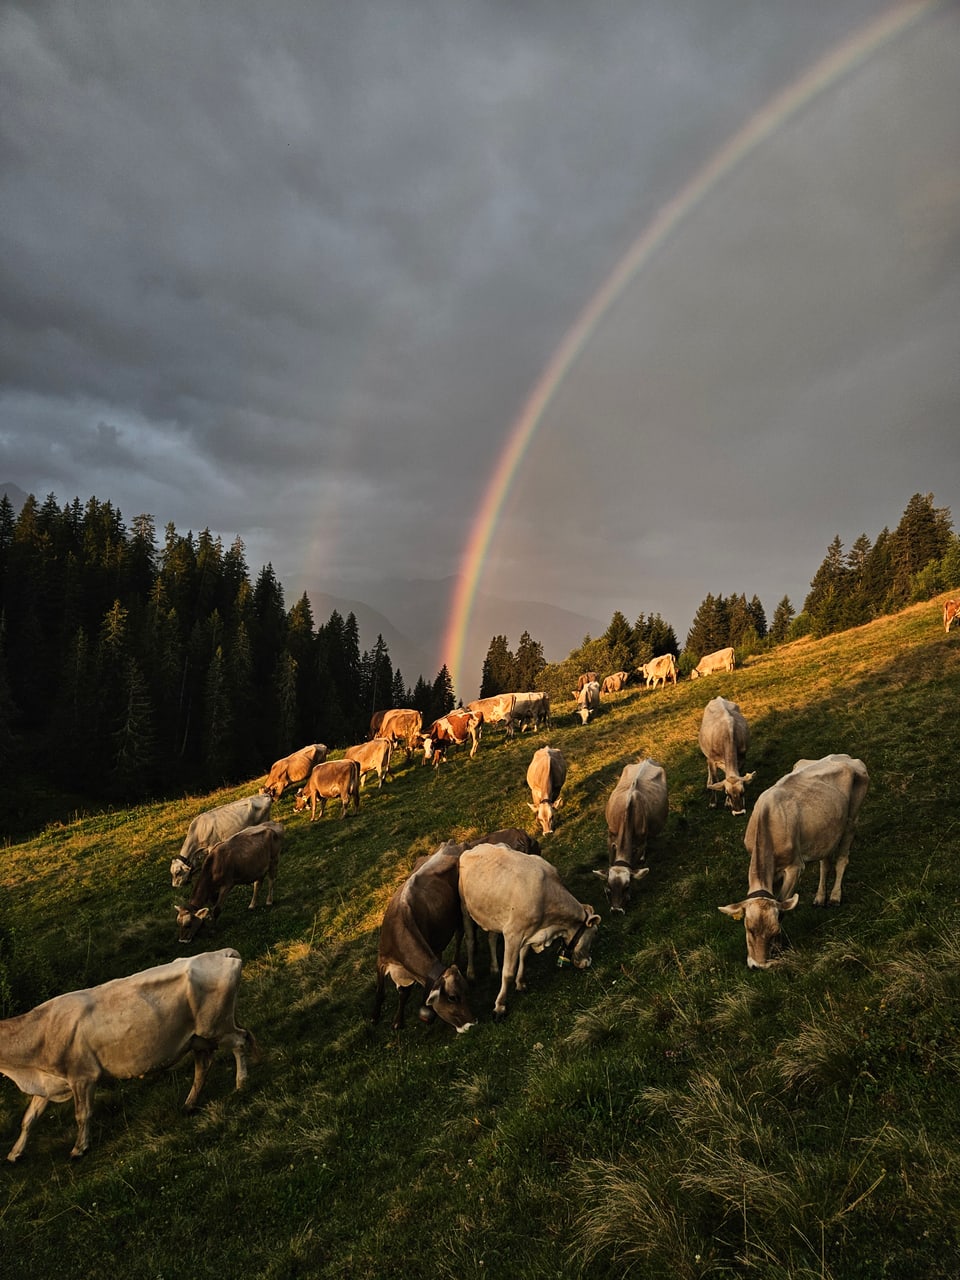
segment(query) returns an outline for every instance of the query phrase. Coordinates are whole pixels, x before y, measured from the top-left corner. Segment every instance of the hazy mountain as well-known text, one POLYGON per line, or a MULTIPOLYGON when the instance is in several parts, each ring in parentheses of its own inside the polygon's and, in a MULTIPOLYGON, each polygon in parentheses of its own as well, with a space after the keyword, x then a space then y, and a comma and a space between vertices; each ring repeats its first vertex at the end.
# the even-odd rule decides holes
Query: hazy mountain
MULTIPOLYGON (((362 594, 377 605, 359 603, 354 597, 359 591, 339 582, 327 592, 306 587, 317 625, 326 621, 334 607, 345 616, 352 610, 357 618, 363 650, 372 648, 379 630, 387 644, 394 668, 399 667, 407 684, 412 686, 420 673, 431 682, 443 663, 442 648, 456 579, 452 577, 436 580, 393 580, 363 585, 362 594), (363 608, 369 623, 360 614, 363 608)), ((470 632, 464 647, 462 685, 455 692, 465 701, 478 695, 484 661, 493 635, 503 634, 514 652, 524 629, 542 645, 547 662, 560 661, 589 634, 596 637, 605 631, 609 621, 601 621, 544 602, 508 600, 478 592, 470 621, 470 632)))
POLYGON ((5 494, 9 499, 15 512, 19 514, 24 503, 29 495, 15 484, 9 482, 0 484, 0 494, 5 494))

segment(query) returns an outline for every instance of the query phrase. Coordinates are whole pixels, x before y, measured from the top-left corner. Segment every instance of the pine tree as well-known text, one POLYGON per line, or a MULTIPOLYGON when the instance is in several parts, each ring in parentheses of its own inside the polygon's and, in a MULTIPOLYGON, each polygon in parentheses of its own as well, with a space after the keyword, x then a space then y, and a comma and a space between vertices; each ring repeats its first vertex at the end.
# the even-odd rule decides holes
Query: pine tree
POLYGON ((784 596, 776 607, 769 634, 774 644, 781 644, 786 641, 795 612, 788 596, 784 596))
POLYGON ((892 537, 890 550, 893 576, 888 603, 889 608, 900 608, 910 600, 912 577, 932 561, 940 559, 945 553, 949 544, 951 529, 950 513, 946 510, 933 507, 933 493, 924 495, 914 494, 907 505, 900 522, 892 537))
POLYGON ((434 681, 431 692, 430 709, 430 722, 444 716, 455 707, 456 701, 453 687, 452 678, 446 665, 444 663, 434 681))
POLYGON ((209 786, 222 785, 233 777, 233 745, 236 736, 230 703, 226 665, 222 648, 218 645, 208 665, 205 682, 203 702, 203 766, 204 776, 209 786))
POLYGON ((113 757, 110 778, 110 790, 120 798, 140 798, 149 792, 155 761, 155 740, 152 709, 146 682, 133 658, 128 657, 123 674, 124 701, 120 720, 112 735, 113 757))
POLYGON ((540 676, 546 664, 542 644, 533 640, 528 631, 524 631, 521 636, 513 664, 514 670, 514 687, 507 692, 526 691, 538 690, 540 676))
POLYGON ((495 635, 491 640, 486 657, 483 664, 480 697, 486 697, 505 692, 515 691, 516 667, 514 656, 509 650, 506 635, 495 635))
POLYGON ((841 540, 837 534, 830 544, 825 557, 810 584, 810 590, 803 605, 803 612, 809 617, 811 633, 816 637, 828 635, 841 628, 848 598, 849 576, 841 540))

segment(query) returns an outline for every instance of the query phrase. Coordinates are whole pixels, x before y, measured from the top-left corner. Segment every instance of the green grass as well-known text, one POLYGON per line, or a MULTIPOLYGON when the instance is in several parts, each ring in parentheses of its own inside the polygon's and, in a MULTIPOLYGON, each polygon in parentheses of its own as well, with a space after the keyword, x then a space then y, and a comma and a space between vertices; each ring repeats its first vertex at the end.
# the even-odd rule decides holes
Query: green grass
MULTIPOLYGON (((217 1055, 197 1116, 179 1113, 192 1073, 189 1065, 98 1088, 91 1153, 72 1163, 73 1106, 51 1106, 36 1126, 21 1163, 0 1168, 0 1275, 77 1277, 405 1277, 764 1276, 875 1280, 960 1274, 960 945, 960 800, 954 730, 960 687, 960 635, 944 635, 936 602, 822 641, 805 640, 755 658, 731 675, 611 696, 586 728, 563 706, 551 731, 510 740, 488 731, 475 761, 460 751, 438 771, 402 764, 392 784, 364 789, 360 813, 341 822, 337 804, 316 824, 279 802, 287 828, 274 908, 247 912, 248 891, 236 890, 203 947, 236 946, 246 960, 238 1013, 265 1051, 243 1095, 232 1091, 233 1059, 217 1055), (490 1018, 497 985, 482 968, 473 996, 480 1023, 466 1035, 416 1022, 414 1000, 405 1032, 391 1032, 392 987, 379 1026, 370 1026, 379 918, 416 858, 445 840, 512 825, 535 829, 523 776, 533 750, 547 740, 564 751, 570 769, 555 833, 542 842, 570 889, 604 914, 591 970, 557 970, 552 951, 529 960, 527 993, 511 992, 504 1024, 490 1018), (707 807, 697 730, 704 703, 719 692, 739 702, 751 726, 752 800, 800 759, 842 750, 865 760, 871 778, 839 910, 814 910, 815 867, 800 880, 801 906, 785 920, 790 946, 777 970, 747 972, 743 928, 716 911, 746 890, 744 820, 707 807), (595 869, 606 862, 603 805, 624 763, 647 753, 666 765, 672 811, 625 917, 610 918, 595 869)), ((0 850, 0 999, 6 1016, 56 993, 164 962, 178 953, 168 865, 194 812, 253 791, 248 787, 77 819, 0 850)), ((6 1080, 0 1086, 0 1152, 13 1145, 26 1099, 6 1080)))

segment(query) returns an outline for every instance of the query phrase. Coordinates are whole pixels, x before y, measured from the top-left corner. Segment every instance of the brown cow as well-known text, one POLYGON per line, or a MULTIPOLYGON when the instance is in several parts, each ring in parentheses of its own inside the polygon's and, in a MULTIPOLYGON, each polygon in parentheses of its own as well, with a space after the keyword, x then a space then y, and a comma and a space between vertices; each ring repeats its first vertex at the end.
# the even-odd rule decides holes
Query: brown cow
POLYGON ((526 774, 526 781, 531 790, 532 802, 527 805, 537 817, 544 835, 552 833, 554 812, 562 806, 563 801, 559 794, 565 780, 567 768, 562 752, 549 746, 544 746, 534 753, 526 774))
POLYGON ((459 857, 441 848, 421 863, 393 895, 383 917, 378 946, 376 994, 372 1022, 379 1019, 385 994, 385 981, 388 975, 398 988, 398 1006, 392 1026, 396 1031, 402 1028, 409 989, 415 983, 422 984, 426 999, 420 1011, 420 1020, 428 1022, 438 1015, 460 1033, 467 1030, 476 1022, 469 1005, 466 982, 456 964, 445 966, 441 954, 463 924, 458 885, 459 857))
POLYGON ((957 600, 949 600, 945 602, 943 610, 943 618, 945 630, 948 634, 951 624, 960 611, 960 599, 957 600))
POLYGON ((328 747, 323 744, 311 744, 274 763, 259 793, 278 799, 289 786, 303 783, 308 778, 313 767, 327 759, 328 747))
POLYGON ((348 804, 352 802, 355 813, 359 808, 360 766, 356 760, 341 759, 321 763, 313 769, 305 786, 298 790, 294 803, 294 812, 301 813, 309 802, 311 806, 311 821, 316 820, 318 799, 320 808, 319 817, 323 818, 326 801, 337 796, 341 803, 341 819, 346 817, 348 804))
POLYGON ((596 671, 591 671, 582 673, 578 676, 577 687, 577 694, 589 683, 599 683, 600 677, 596 671))
POLYGON ((87 1150, 96 1083, 104 1076, 116 1079, 136 1079, 161 1066, 171 1065, 192 1050, 195 1062, 193 1085, 183 1106, 188 1111, 194 1110, 216 1048, 221 1044, 234 1052, 237 1090, 247 1081, 247 1050, 258 1052, 253 1035, 235 1022, 235 1004, 243 966, 239 953, 230 948, 186 957, 90 988, 58 995, 22 1015, 0 1022, 0 1071, 30 1096, 18 1139, 6 1158, 13 1163, 22 1155, 32 1125, 50 1102, 74 1101, 78 1135, 70 1156, 79 1158, 87 1150))
POLYGON ((605 811, 609 840, 609 866, 607 871, 595 870, 594 874, 606 880, 612 912, 623 913, 629 894, 631 881, 643 878, 650 868, 636 866, 645 860, 648 836, 659 834, 668 818, 668 795, 665 771, 660 764, 647 757, 623 768, 619 779, 607 801, 605 811))
POLYGON ((242 798, 197 815, 192 819, 178 855, 172 859, 170 866, 172 887, 181 887, 188 882, 210 848, 242 829, 268 821, 273 803, 273 796, 260 794, 242 798))
POLYGON ((376 773, 378 777, 378 788, 382 788, 384 778, 391 779, 390 766, 392 743, 388 738, 375 737, 370 741, 347 748, 344 752, 344 759, 354 760, 360 765, 360 785, 362 786, 367 773, 376 773))
POLYGON ((628 683, 629 679, 629 673, 625 671, 619 671, 604 678, 601 685, 601 693, 605 695, 622 691, 628 683))
POLYGON ((400 744, 404 746, 408 758, 420 744, 422 721, 421 711, 410 709, 394 709, 384 711, 377 736, 389 739, 394 747, 400 744))
POLYGON ((235 885, 252 884, 253 888, 249 909, 255 909, 261 882, 267 880, 267 906, 272 905, 274 886, 284 832, 282 823, 271 821, 241 831, 213 847, 206 855, 187 907, 174 907, 177 917, 179 942, 190 943, 207 919, 217 920, 227 896, 235 885))
POLYGON ((744 900, 718 908, 721 912, 745 923, 748 968, 767 969, 773 962, 771 950, 779 935, 781 913, 795 909, 800 897, 793 890, 806 863, 820 861, 820 882, 812 903, 816 906, 827 906, 828 869, 835 868, 834 884, 828 900, 831 906, 841 902, 841 887, 860 808, 870 783, 863 761, 844 754, 833 754, 818 760, 798 760, 791 771, 759 796, 747 825, 744 842, 749 853, 748 894, 744 900))
POLYGON ((470 758, 475 757, 479 743, 479 737, 484 718, 482 712, 451 711, 444 717, 436 719, 423 735, 424 763, 432 762, 436 768, 442 762, 450 745, 463 745, 469 737, 471 743, 470 758))

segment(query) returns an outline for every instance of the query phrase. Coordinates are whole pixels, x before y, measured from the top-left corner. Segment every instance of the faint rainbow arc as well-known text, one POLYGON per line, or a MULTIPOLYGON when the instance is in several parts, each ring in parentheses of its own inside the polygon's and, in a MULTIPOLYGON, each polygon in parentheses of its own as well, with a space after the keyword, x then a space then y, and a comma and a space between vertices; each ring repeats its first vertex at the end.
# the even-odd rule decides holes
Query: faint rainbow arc
POLYGON ((944 0, 907 0, 869 23, 835 47, 752 116, 652 219, 588 302, 546 365, 524 404, 502 450, 476 512, 461 559, 442 645, 443 659, 459 692, 464 648, 480 577, 499 517, 516 474, 544 414, 565 377, 586 346, 604 315, 667 237, 696 208, 719 181, 809 102, 939 5, 944 0))

